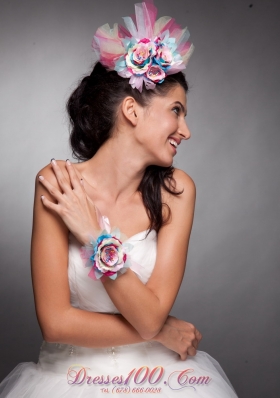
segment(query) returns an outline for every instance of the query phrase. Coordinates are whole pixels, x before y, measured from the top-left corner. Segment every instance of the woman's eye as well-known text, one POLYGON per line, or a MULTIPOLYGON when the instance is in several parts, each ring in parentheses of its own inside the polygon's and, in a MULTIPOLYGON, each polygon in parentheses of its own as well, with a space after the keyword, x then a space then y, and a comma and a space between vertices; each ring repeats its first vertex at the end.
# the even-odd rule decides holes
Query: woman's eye
POLYGON ((173 110, 178 116, 180 113, 180 108, 178 107, 174 107, 173 110))

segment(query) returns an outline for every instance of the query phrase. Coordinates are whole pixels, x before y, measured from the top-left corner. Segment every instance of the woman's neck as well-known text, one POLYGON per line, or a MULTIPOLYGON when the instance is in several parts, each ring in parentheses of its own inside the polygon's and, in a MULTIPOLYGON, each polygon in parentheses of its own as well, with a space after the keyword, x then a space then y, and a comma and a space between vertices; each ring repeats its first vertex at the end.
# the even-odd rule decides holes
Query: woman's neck
POLYGON ((137 150, 135 143, 130 140, 124 140, 122 135, 117 135, 104 143, 94 156, 94 157, 81 165, 80 172, 89 184, 105 198, 110 198, 110 203, 124 202, 135 194, 143 177, 147 164, 144 159, 145 155, 142 153, 141 149, 137 150))

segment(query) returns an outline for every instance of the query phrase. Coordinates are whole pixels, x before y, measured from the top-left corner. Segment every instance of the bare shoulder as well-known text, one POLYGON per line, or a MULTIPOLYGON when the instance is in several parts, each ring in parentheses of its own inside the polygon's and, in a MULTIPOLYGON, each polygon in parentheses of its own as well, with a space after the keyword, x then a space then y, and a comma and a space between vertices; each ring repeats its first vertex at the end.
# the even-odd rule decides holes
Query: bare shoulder
MULTIPOLYGON (((59 188, 59 183, 58 185, 57 179, 54 173, 51 163, 50 163, 44 167, 37 173, 36 177, 36 181, 38 181, 39 174, 40 175, 41 175, 45 178, 53 185, 57 188, 59 188)), ((66 168, 66 162, 63 160, 56 160, 56 162, 60 168, 65 178, 69 181, 70 181, 69 175, 66 168)))
POLYGON ((162 192, 163 203, 165 203, 169 205, 171 209, 174 208, 174 211, 179 205, 179 209, 185 206, 194 206, 196 195, 196 187, 194 182, 192 178, 186 173, 182 170, 178 169, 174 169, 173 176, 173 181, 170 185, 170 189, 181 194, 175 195, 169 193, 163 189, 162 192))
POLYGON ((187 173, 180 169, 175 168, 174 170, 173 177, 176 183, 176 189, 180 191, 184 190, 182 194, 189 195, 195 195, 196 191, 196 187, 194 182, 193 180, 187 173))
MULTIPOLYGON (((62 192, 51 164, 49 164, 44 167, 36 174, 35 183, 34 208, 33 209, 33 229, 32 240, 39 235, 42 235, 42 230, 46 234, 50 231, 53 236, 56 235, 56 236, 60 235, 65 240, 68 235, 68 231, 61 218, 53 211, 44 206, 42 202, 41 197, 43 196, 53 203, 57 204, 57 202, 53 196, 51 192, 53 190, 59 190, 62 192), (38 178, 41 174, 52 186, 51 190, 47 190, 38 178), (40 234, 37 232, 41 230, 40 234)), ((56 160, 57 163, 66 179, 70 180, 65 164, 65 161, 61 160, 56 160)))

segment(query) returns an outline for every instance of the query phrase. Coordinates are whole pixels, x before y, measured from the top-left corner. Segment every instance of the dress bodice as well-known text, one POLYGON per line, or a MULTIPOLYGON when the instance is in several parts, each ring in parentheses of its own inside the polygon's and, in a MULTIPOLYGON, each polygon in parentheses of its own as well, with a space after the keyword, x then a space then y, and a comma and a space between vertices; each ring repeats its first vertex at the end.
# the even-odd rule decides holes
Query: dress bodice
MULTIPOLYGON (((68 270, 68 274, 71 296, 71 306, 89 311, 115 314, 119 312, 108 295, 101 281, 95 281, 88 276, 89 268, 85 266, 80 253, 81 245, 71 233, 69 233, 69 249, 68 270)), ((147 236, 147 231, 143 231, 136 234, 129 238, 126 242, 132 243, 133 247, 129 253, 133 261, 140 265, 137 274, 139 278, 143 283, 147 283, 155 265, 156 257, 157 234, 153 229, 147 236)))

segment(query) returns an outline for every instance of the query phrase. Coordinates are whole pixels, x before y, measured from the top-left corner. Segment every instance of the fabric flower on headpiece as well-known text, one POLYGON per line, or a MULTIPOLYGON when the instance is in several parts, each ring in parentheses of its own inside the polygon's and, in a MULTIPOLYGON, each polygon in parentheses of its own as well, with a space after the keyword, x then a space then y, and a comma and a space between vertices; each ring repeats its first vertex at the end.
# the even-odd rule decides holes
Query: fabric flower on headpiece
POLYGON ((146 89, 154 89, 157 83, 162 83, 167 75, 176 73, 186 68, 186 65, 193 51, 194 47, 188 40, 190 35, 187 28, 183 29, 170 17, 161 17, 156 21, 157 10, 152 0, 148 0, 145 2, 135 4, 135 16, 131 17, 123 17, 126 27, 115 25, 111 30, 108 24, 101 26, 96 32, 93 39, 92 46, 96 52, 101 63, 110 70, 115 70, 121 76, 125 78, 130 78, 129 82, 133 88, 137 88, 141 93, 144 82, 146 89))
POLYGON ((119 274, 125 273, 128 268, 131 268, 135 273, 139 275, 141 274, 142 266, 134 261, 129 252, 135 247, 127 241, 124 241, 125 237, 118 228, 115 228, 111 231, 110 223, 107 217, 101 215, 101 214, 97 207, 95 206, 97 218, 99 225, 102 230, 97 237, 91 237, 90 245, 81 247, 80 251, 81 257, 84 261, 85 267, 91 267, 88 276, 94 280, 98 280, 104 276, 115 280, 119 274))

